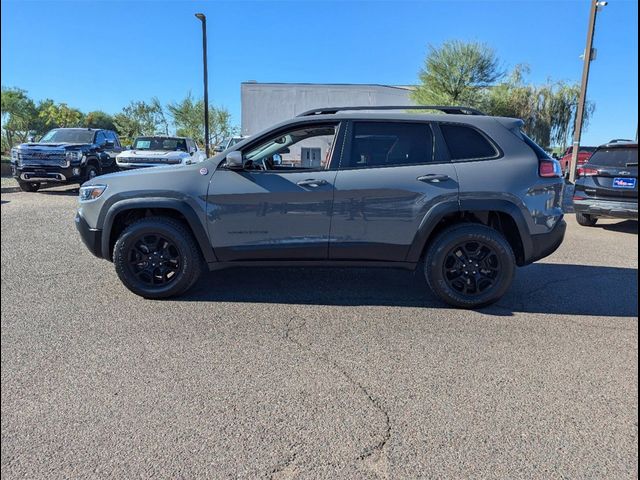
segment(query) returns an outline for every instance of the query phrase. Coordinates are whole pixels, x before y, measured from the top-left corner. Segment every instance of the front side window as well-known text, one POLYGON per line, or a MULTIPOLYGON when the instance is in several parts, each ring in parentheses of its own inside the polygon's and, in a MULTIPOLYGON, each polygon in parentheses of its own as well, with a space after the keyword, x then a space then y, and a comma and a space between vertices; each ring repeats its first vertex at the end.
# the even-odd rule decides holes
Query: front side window
POLYGON ((109 141, 113 142, 114 146, 116 147, 120 147, 120 144, 116 135, 113 131, 105 131, 106 135, 109 141))
POLYGON ((440 127, 450 153, 451 159, 455 161, 485 159, 494 158, 498 156, 498 152, 494 146, 489 142, 485 136, 474 128, 462 125, 450 124, 441 124, 440 127))
POLYGON ((410 123, 400 122, 396 123, 376 122, 354 122, 350 153, 340 166, 344 168, 369 168, 433 163, 434 159, 434 137, 432 129, 428 123, 410 123))
POLYGON ((308 169, 325 169, 329 166, 336 138, 338 124, 320 125, 298 126, 293 130, 280 134, 276 138, 271 138, 249 149, 243 156, 248 161, 247 168, 257 170, 308 169))
POLYGON ((98 145, 103 145, 106 141, 107 140, 105 135, 104 132, 100 131, 96 133, 95 144, 98 145))

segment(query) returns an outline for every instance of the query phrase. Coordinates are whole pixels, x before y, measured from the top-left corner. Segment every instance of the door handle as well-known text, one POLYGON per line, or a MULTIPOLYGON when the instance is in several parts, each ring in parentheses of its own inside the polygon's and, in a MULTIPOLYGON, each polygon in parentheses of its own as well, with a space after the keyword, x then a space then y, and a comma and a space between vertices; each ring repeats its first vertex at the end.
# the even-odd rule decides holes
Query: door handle
POLYGON ((417 177, 417 180, 428 183, 437 183, 449 180, 451 178, 447 175, 443 174, 428 174, 421 176, 417 177))
POLYGON ((323 179, 319 180, 315 179, 308 179, 297 182, 297 185, 303 187, 309 187, 316 188, 325 185, 329 184, 328 183, 327 181, 323 179))

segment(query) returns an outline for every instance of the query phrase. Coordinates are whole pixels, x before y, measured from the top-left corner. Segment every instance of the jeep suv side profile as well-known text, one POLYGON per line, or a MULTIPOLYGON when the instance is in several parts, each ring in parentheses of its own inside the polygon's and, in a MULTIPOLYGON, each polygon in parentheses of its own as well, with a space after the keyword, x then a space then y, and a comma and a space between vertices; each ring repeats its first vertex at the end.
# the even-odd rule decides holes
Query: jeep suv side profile
POLYGON ((112 172, 116 170, 115 158, 122 150, 119 139, 116 133, 110 130, 86 128, 56 128, 43 135, 39 142, 22 144, 11 149, 11 160, 12 174, 23 191, 34 192, 38 190, 42 183, 62 185, 67 184, 80 184, 104 173, 112 172))
POLYGON ((97 256, 113 262, 119 278, 130 291, 147 298, 165 298, 184 293, 195 283, 204 267, 213 270, 236 266, 353 266, 390 267, 422 270, 431 289, 440 299, 456 307, 477 308, 499 300, 510 287, 517 266, 527 265, 552 253, 562 242, 566 228, 561 207, 563 182, 560 164, 521 132, 522 120, 487 116, 466 107, 412 107, 412 113, 401 113, 407 106, 328 108, 310 111, 245 140, 226 151, 196 165, 120 173, 91 180, 81 187, 76 225, 86 246, 97 256), (415 113, 420 110, 439 110, 447 115, 415 113))

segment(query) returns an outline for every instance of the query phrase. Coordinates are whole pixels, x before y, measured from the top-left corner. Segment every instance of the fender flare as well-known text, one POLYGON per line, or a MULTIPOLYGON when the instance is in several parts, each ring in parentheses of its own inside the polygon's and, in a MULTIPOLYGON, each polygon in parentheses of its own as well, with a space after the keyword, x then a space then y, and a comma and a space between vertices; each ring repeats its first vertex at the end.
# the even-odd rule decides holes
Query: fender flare
POLYGON ((183 215, 187 222, 199 246, 204 258, 207 263, 211 263, 217 261, 207 234, 201 222, 193 208, 185 202, 178 199, 170 198, 160 198, 147 197, 141 198, 128 199, 117 201, 108 209, 101 224, 103 225, 101 244, 102 251, 105 258, 111 260, 110 242, 111 232, 114 220, 119 213, 127 210, 145 208, 160 208, 174 210, 183 215))
POLYGON ((510 216, 515 222, 524 252, 524 259, 530 258, 533 253, 534 248, 526 218, 521 208, 510 200, 502 199, 474 199, 470 200, 463 200, 459 203, 455 201, 444 202, 436 205, 429 210, 422 221, 407 255, 406 261, 413 262, 418 262, 427 243, 432 233, 443 218, 452 213, 482 211, 494 211, 504 213, 510 216))

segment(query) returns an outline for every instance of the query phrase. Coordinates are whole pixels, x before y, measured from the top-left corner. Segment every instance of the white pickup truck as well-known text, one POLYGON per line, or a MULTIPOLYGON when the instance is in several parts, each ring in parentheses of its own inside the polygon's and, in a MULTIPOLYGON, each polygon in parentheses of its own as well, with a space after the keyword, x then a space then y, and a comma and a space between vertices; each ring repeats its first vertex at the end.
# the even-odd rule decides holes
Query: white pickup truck
POLYGON ((129 169, 170 165, 186 165, 200 162, 206 159, 206 155, 198 146, 193 139, 186 137, 164 136, 144 136, 135 138, 134 144, 116 156, 116 163, 119 169, 129 169))

